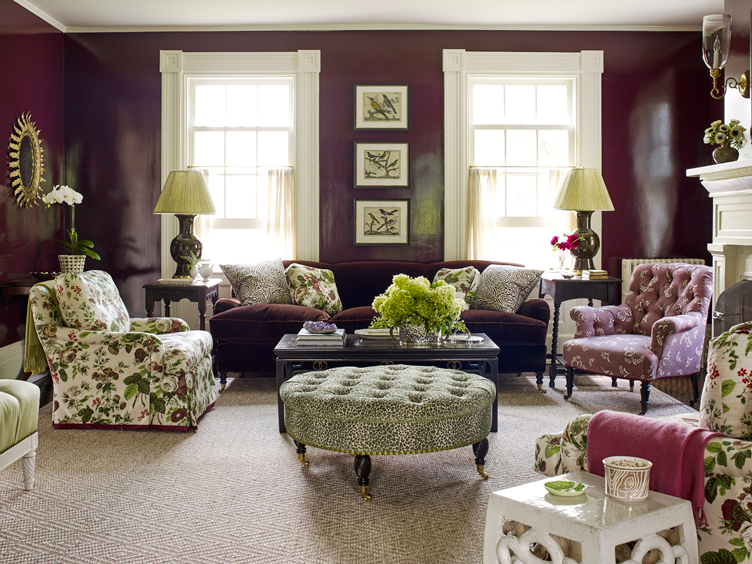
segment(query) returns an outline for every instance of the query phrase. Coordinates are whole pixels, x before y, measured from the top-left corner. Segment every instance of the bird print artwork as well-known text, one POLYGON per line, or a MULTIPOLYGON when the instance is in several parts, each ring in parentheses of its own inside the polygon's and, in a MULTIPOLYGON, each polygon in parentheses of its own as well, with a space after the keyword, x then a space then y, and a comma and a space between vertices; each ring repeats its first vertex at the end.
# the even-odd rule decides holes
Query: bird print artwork
POLYGON ((390 209, 365 207, 364 211, 366 218, 364 225, 364 236, 375 235, 381 235, 400 236, 400 208, 392 208, 390 209))
POLYGON ((379 179, 400 178, 401 155, 400 151, 385 150, 376 152, 372 151, 365 151, 365 159, 364 174, 366 178, 375 179, 379 179))
POLYGON ((363 121, 367 122, 402 121, 402 107, 399 93, 379 92, 377 93, 364 93, 364 97, 363 110, 364 110, 363 121))

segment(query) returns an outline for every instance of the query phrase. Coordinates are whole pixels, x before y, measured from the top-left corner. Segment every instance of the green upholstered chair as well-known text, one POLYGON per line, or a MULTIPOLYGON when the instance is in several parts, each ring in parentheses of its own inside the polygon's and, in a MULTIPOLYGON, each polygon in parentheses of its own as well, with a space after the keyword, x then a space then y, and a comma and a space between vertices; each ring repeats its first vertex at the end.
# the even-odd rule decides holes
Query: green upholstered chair
POLYGON ((32 490, 34 485, 35 463, 36 449, 38 445, 38 437, 37 428, 40 392, 36 385, 20 380, 0 380, 0 471, 19 459, 23 459, 24 490, 32 490))

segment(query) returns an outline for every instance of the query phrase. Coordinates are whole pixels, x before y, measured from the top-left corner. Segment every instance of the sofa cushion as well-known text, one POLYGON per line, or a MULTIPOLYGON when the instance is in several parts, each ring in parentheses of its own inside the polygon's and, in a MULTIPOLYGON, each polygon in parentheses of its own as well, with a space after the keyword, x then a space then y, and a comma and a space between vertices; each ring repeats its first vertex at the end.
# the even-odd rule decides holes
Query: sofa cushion
POLYGON ((481 275, 478 289, 470 309, 482 309, 513 313, 523 304, 534 287, 538 284, 543 271, 511 266, 489 265, 481 275))
POLYGON ((461 313, 460 318, 472 333, 485 333, 498 345, 517 343, 517 344, 534 343, 545 343, 547 324, 539 320, 517 314, 487 310, 467 310, 461 313))
POLYGON ((59 274, 55 281, 55 289, 61 314, 68 327, 95 331, 128 332, 130 328, 130 320, 128 312, 112 279, 108 273, 100 270, 93 270, 85 272, 75 273, 71 272, 59 274))
POLYGON ((355 330, 368 328, 373 319, 378 313, 370 306, 359 306, 361 307, 349 308, 344 310, 331 318, 329 322, 336 323, 338 328, 343 328, 348 334, 353 334, 355 330))
POLYGON ((711 341, 708 353, 708 369, 701 397, 700 414, 700 427, 724 433, 729 437, 745 440, 752 440, 752 322, 745 322, 732 327, 726 332, 711 341))
POLYGON ((288 290, 284 268, 281 259, 276 259, 250 264, 219 265, 228 279, 235 294, 243 305, 266 304, 293 304, 288 290))
POLYGON ((321 310, 331 315, 335 315, 343 310, 332 270, 316 268, 309 266, 293 263, 285 270, 287 286, 292 300, 295 304, 321 310))
POLYGON ((291 333, 297 334, 306 320, 321 321, 328 321, 331 317, 323 311, 303 306, 283 304, 257 304, 253 305, 236 307, 212 316, 210 320, 211 332, 214 339, 239 342, 273 341, 278 342, 284 334, 291 333))
POLYGON ((476 294, 480 279, 480 272, 475 268, 471 266, 455 269, 442 268, 438 271, 433 278, 433 282, 443 281, 455 288, 456 298, 463 300, 468 304, 471 304, 476 294))
POLYGON ((387 261, 364 261, 345 263, 333 264, 331 268, 337 281, 338 291, 344 308, 349 308, 372 305, 374 298, 384 292, 392 283, 395 274, 405 274, 411 277, 424 276, 428 278, 426 265, 413 262, 387 261))

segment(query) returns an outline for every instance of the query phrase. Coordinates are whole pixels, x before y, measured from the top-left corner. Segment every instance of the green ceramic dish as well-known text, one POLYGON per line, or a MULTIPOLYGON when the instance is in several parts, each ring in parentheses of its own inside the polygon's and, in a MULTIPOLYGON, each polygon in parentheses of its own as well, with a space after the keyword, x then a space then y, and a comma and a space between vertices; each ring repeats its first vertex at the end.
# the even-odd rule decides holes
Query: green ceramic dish
POLYGON ((578 482, 570 481, 558 480, 544 483, 544 486, 550 494, 565 497, 576 496, 585 493, 587 486, 578 482))

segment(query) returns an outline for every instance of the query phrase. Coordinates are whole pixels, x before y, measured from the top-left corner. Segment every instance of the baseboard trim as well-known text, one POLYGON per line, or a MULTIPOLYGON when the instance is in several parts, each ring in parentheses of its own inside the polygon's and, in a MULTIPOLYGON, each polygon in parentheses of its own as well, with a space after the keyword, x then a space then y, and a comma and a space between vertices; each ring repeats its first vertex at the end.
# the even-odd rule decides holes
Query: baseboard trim
POLYGON ((0 379, 17 379, 23 370, 24 340, 22 340, 0 348, 0 379))

